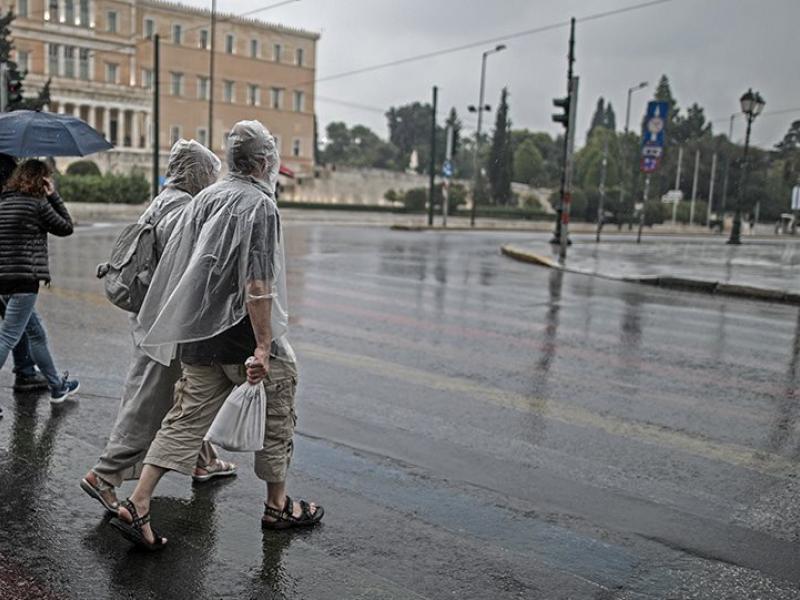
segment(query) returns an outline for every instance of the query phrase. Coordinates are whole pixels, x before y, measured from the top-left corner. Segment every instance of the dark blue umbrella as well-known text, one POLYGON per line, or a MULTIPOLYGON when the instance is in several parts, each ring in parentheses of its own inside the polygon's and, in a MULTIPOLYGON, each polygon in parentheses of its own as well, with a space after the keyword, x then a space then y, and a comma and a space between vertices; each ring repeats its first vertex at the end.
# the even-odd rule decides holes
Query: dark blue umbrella
POLYGON ((68 115, 26 110, 19 110, 7 113, 0 113, 0 152, 20 158, 29 157, 60 156, 82 156, 114 148, 99 132, 80 119, 68 115))

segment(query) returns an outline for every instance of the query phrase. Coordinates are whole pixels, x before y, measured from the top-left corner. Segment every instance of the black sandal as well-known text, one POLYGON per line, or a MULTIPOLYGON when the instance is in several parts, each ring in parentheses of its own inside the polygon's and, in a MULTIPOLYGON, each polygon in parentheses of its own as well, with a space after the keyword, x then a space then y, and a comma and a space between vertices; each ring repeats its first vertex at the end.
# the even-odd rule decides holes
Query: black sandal
POLYGON ((282 510, 275 509, 265 504, 264 516, 273 518, 275 521, 267 521, 262 516, 262 527, 268 529, 280 530, 284 529, 313 526, 320 522, 324 514, 324 510, 322 506, 317 506, 316 511, 312 513, 309 503, 303 500, 299 501, 301 508, 301 514, 298 518, 293 515, 294 505, 294 501, 287 495, 285 504, 282 510))
POLYGON ((133 543, 138 547, 150 551, 155 551, 163 549, 166 544, 165 539, 153 528, 151 528, 155 541, 151 543, 145 538, 142 527, 150 522, 150 514, 139 516, 136 507, 130 500, 127 500, 120 505, 129 512, 132 518, 132 523, 128 523, 118 517, 112 519, 111 524, 129 541, 133 543))

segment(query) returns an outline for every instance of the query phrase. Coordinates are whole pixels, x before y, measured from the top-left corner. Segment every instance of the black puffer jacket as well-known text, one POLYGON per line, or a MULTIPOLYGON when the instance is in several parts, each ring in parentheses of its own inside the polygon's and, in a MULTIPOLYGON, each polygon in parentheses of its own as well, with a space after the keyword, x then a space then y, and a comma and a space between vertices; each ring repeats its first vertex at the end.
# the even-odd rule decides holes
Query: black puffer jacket
POLYGON ((63 237, 71 235, 73 231, 72 220, 62 200, 57 194, 45 199, 26 195, 15 192, 5 192, 0 197, 0 293, 6 294, 35 291, 40 281, 50 282, 47 233, 63 237))

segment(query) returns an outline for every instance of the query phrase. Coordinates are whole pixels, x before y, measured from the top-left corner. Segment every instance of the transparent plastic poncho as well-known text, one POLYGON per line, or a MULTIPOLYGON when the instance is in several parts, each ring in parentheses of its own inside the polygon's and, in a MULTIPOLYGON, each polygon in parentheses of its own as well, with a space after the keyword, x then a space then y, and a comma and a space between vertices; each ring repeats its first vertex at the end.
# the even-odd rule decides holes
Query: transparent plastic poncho
POLYGON ((167 169, 167 182, 160 194, 154 198, 140 218, 138 223, 144 223, 151 220, 157 223, 156 236, 159 254, 162 253, 167 240, 182 211, 173 208, 176 203, 183 205, 189 202, 196 194, 216 181, 221 171, 221 162, 217 156, 196 141, 180 139, 173 146, 170 152, 167 169))
POLYGON ((286 337, 288 330, 287 298, 282 230, 274 193, 280 163, 274 137, 256 120, 236 124, 228 137, 227 157, 229 172, 222 180, 199 193, 182 213, 165 248, 138 316, 137 344, 151 358, 166 365, 176 356, 178 344, 203 340, 216 336, 240 322, 247 315, 247 302, 263 297, 272 298, 271 321, 272 337, 289 360, 294 360, 294 354, 286 337))

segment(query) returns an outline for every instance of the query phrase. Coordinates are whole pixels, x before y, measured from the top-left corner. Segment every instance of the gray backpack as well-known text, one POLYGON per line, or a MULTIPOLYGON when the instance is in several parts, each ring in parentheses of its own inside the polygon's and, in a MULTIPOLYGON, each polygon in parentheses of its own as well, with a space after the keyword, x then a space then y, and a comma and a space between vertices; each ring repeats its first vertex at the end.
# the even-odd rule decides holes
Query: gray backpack
POLYGON ((174 203, 166 208, 156 220, 150 219, 144 222, 127 225, 119 235, 113 247, 109 261, 98 265, 96 274, 98 278, 104 280, 105 295, 112 304, 129 312, 138 313, 141 308, 159 258, 157 250, 156 229, 157 223, 175 209, 184 205, 179 203, 174 203))

